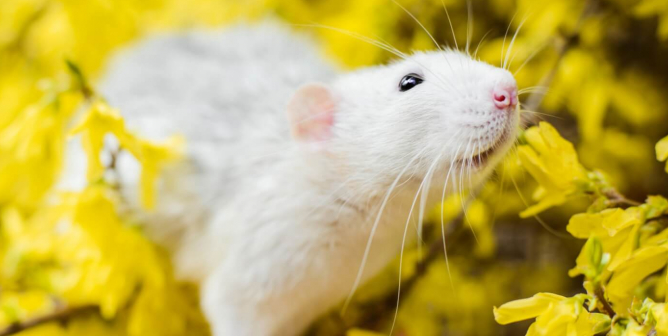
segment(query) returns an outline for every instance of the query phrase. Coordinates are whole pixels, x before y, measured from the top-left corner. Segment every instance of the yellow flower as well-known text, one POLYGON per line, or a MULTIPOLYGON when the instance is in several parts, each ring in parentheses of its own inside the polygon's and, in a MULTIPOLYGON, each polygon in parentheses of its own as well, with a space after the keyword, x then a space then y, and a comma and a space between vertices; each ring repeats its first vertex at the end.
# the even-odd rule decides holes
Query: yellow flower
POLYGON ((664 303, 659 304, 653 304, 651 308, 651 312, 653 317, 656 322, 655 328, 659 336, 660 335, 668 335, 668 306, 664 303))
POLYGON ((605 235, 614 236, 619 232, 644 220, 644 217, 637 207, 632 207, 625 210, 619 208, 607 209, 597 213, 586 213, 574 215, 570 220, 567 229, 574 237, 586 239, 593 235, 605 235))
POLYGON ((56 302, 46 292, 34 290, 22 291, 12 291, 4 290, 0 296, 0 326, 6 326, 18 321, 22 321, 31 318, 44 314, 56 309, 56 302))
POLYGON ((181 157, 185 141, 182 136, 174 136, 168 139, 163 145, 143 139, 127 131, 123 120, 120 114, 105 103, 99 100, 94 102, 83 120, 72 130, 71 134, 82 133, 82 142, 88 158, 88 179, 90 183, 102 177, 104 170, 99 156, 104 148, 104 137, 111 132, 118 140, 121 148, 127 150, 140 162, 142 169, 140 180, 140 185, 142 205, 147 209, 152 209, 155 204, 155 182, 161 170, 168 163, 176 161, 181 157))
POLYGON ((152 209, 155 205, 155 183, 161 170, 168 164, 176 161, 180 159, 184 150, 185 139, 180 136, 171 136, 164 144, 160 144, 145 140, 127 134, 120 140, 122 146, 126 148, 141 164, 142 169, 140 179, 141 198, 142 204, 146 209, 152 209))
MULTIPOLYGON (((656 157, 658 161, 666 161, 668 158, 668 136, 667 136, 663 138, 656 144, 655 148, 656 152, 656 157)), ((665 169, 668 174, 668 162, 667 160, 665 169)))
POLYGON ((12 202, 24 207, 32 208, 38 205, 46 191, 50 188, 60 168, 65 144, 65 126, 74 108, 80 101, 79 95, 50 93, 44 96, 41 101, 26 108, 10 123, 5 127, 0 127, 0 184, 0 203, 12 202))
POLYGON ((530 298, 517 300, 505 304, 498 308, 494 307, 494 315, 497 322, 504 325, 511 323, 536 317, 544 313, 549 308, 551 304, 557 303, 565 299, 565 297, 556 294, 548 293, 539 293, 530 298))
POLYGON ((592 183, 587 170, 579 163, 576 151, 571 143, 561 137, 555 129, 547 123, 541 122, 538 126, 527 129, 524 134, 527 144, 518 147, 518 153, 521 163, 540 185, 539 189, 533 194, 538 203, 523 211, 519 216, 524 217, 532 216, 550 207, 564 203, 568 197, 592 183))
POLYGON ((505 304, 498 308, 493 308, 496 321, 501 324, 506 324, 536 317, 536 319, 527 332, 526 336, 555 335, 582 336, 591 336, 608 329, 610 325, 610 319, 606 314, 592 313, 588 312, 583 306, 584 302, 589 296, 582 294, 569 298, 549 293, 538 293, 531 298, 513 301, 505 304))
POLYGON ((101 101, 95 101, 92 105, 81 122, 70 131, 71 136, 81 132, 83 146, 88 158, 87 177, 89 182, 96 180, 102 176, 104 169, 100 160, 100 155, 104 146, 104 138, 107 133, 124 134, 124 122, 119 113, 101 101))
POLYGON ((599 280, 599 276, 604 272, 605 268, 609 262, 610 257, 610 253, 605 253, 602 245, 599 239, 595 236, 591 236, 583 247, 576 260, 576 266, 568 272, 569 276, 574 277, 581 274, 587 278, 595 281, 599 280))
POLYGON ((630 306, 635 287, 646 277, 664 267, 668 261, 668 245, 661 245, 659 246, 650 246, 642 247, 634 252, 631 256, 617 267, 612 277, 607 286, 607 293, 616 310, 623 311, 630 306))
MULTIPOLYGON (((637 207, 632 207, 625 210, 617 208, 604 210, 598 213, 593 213, 577 214, 570 219, 567 229, 574 237, 584 239, 595 237, 600 240, 603 251, 611 257, 610 263, 607 268, 610 271, 614 271, 619 264, 629 258, 636 246, 638 231, 645 220, 644 213, 637 207)), ((581 263, 588 259, 584 256, 585 250, 584 247, 577 260, 578 265, 568 273, 573 276, 581 273, 576 270, 583 267, 581 263)))
POLYGON ((355 329, 351 329, 346 332, 346 336, 379 336, 384 335, 384 334, 366 330, 354 328, 355 329))
MULTIPOLYGON (((127 313, 127 335, 144 335, 154 333, 161 335, 181 335, 201 319, 191 303, 185 298, 172 277, 166 256, 161 254, 137 229, 127 225, 117 213, 115 191, 102 184, 96 184, 79 193, 67 193, 62 195, 56 204, 43 209, 25 221, 15 210, 3 212, 1 229, 3 238, 10 238, 2 256, 2 280, 11 280, 15 283, 27 283, 31 287, 74 307, 90 305, 99 306, 104 319, 112 319, 122 313, 127 313)), ((6 321, 11 322, 13 317, 0 315, 6 321)), ((20 304, 27 309, 32 306, 20 304)))
POLYGON ((642 325, 631 319, 631 320, 628 321, 622 334, 622 336, 645 336, 650 335, 651 327, 646 325, 642 325))

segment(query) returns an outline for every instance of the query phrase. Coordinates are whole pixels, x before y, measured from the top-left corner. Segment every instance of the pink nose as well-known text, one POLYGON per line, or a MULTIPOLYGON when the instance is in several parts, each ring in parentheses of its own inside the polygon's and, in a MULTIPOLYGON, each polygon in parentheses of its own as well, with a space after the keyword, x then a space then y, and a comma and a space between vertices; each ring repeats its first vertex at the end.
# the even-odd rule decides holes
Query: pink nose
POLYGON ((518 100, 516 87, 508 85, 498 86, 494 88, 493 93, 493 97, 495 106, 499 109, 504 109, 509 107, 513 107, 517 105, 518 100))

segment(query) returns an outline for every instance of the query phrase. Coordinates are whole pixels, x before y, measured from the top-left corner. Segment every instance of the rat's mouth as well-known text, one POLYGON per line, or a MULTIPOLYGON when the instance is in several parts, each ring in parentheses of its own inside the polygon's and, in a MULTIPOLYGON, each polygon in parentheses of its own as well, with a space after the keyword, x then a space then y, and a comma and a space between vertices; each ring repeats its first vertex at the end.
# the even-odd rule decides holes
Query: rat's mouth
POLYGON ((461 165, 471 167, 469 168, 479 169, 487 165, 489 159, 501 149, 508 140, 510 138, 511 128, 510 126, 506 126, 503 131, 503 132, 494 143, 493 143, 486 149, 475 154, 470 157, 460 159, 458 162, 461 165))
POLYGON ((485 166, 489 160, 489 159, 496 151, 503 141, 502 139, 487 149, 483 151, 473 155, 471 157, 463 158, 457 161, 458 164, 462 166, 467 166, 471 168, 477 169, 485 166))
MULTIPOLYGON (((497 148, 497 144, 494 144, 492 147, 471 157, 470 162, 470 164, 474 167, 480 167, 484 166, 487 162, 490 156, 492 156, 497 148)), ((499 141, 499 143, 501 142, 503 141, 499 141)))

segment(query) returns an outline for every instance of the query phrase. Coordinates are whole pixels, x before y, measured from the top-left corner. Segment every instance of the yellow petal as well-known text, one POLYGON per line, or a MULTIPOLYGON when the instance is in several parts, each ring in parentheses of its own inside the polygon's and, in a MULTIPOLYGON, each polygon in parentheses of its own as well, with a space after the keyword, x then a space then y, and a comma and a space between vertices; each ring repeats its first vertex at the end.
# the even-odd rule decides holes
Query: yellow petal
POLYGON ((539 293, 530 298, 517 300, 504 304, 498 308, 494 307, 494 311, 495 320, 500 324, 507 324, 511 323, 536 317, 543 313, 549 308, 550 304, 563 300, 563 296, 550 293, 539 293))
POLYGON ((569 276, 574 277, 582 273, 587 279, 592 279, 600 275, 603 269, 602 265, 604 253, 602 244, 596 236, 592 236, 586 242, 576 260, 576 266, 568 272, 569 276))
POLYGON ((607 209, 597 213, 588 213, 578 214, 570 218, 567 228, 568 232, 577 238, 585 239, 592 235, 603 236, 603 235, 614 236, 620 231, 626 228, 639 223, 643 222, 642 213, 636 208, 631 208, 624 210, 617 208, 612 209, 607 209))
POLYGON ((614 236, 618 232, 628 227, 644 222, 644 217, 642 211, 636 207, 631 207, 625 210, 622 210, 618 208, 614 209, 610 209, 611 211, 606 212, 606 215, 603 216, 601 225, 607 230, 610 236, 614 236))
POLYGON ((351 329, 346 332, 346 336, 377 336, 386 335, 384 334, 375 332, 361 329, 353 328, 355 329, 351 329))
POLYGON ((625 237, 623 241, 619 247, 614 253, 614 255, 608 266, 608 271, 614 271, 624 262, 630 258, 637 246, 638 233, 643 223, 640 222, 631 228, 623 232, 623 234, 625 237))
POLYGON ((533 326, 535 334, 544 336, 557 335, 567 335, 568 326, 576 320, 577 316, 573 310, 573 305, 569 304, 565 298, 558 302, 551 303, 547 309, 537 318, 533 326))
POLYGON ((600 236, 608 235, 607 233, 601 225, 603 218, 606 215, 602 212, 593 214, 587 213, 578 214, 571 217, 566 228, 570 234, 577 238, 586 239, 593 235, 600 236))
POLYGON ((546 144, 538 127, 532 127, 524 131, 523 135, 529 145, 533 148, 539 153, 547 153, 549 150, 546 144))
POLYGON ((571 194, 567 192, 548 193, 540 202, 529 207, 520 213, 520 218, 527 218, 535 215, 545 210, 554 206, 560 205, 566 202, 568 194, 571 194))
POLYGON ((656 144, 655 149, 656 153, 656 157, 658 161, 663 161, 667 159, 668 159, 668 136, 667 136, 663 138, 656 144))
POLYGON ((550 170, 544 165, 544 163, 533 148, 526 146, 518 146, 518 156, 522 165, 540 185, 547 189, 558 190, 561 188, 554 183, 550 170))
POLYGON ((106 134, 112 132, 116 134, 124 130, 124 124, 123 120, 118 112, 102 102, 99 101, 94 103, 80 122, 70 131, 70 135, 82 133, 82 143, 88 160, 87 173, 88 182, 91 182, 101 177, 104 171, 104 168, 100 160, 100 155, 104 146, 104 138, 106 134))
POLYGON ((659 335, 668 335, 668 305, 664 304, 654 304, 651 309, 652 314, 657 322, 655 328, 659 335))
POLYGON ((648 246, 641 248, 634 252, 632 257, 620 264, 617 268, 607 287, 607 292, 611 300, 619 306, 625 306, 629 301, 633 294, 635 288, 644 278, 665 266, 668 259, 668 246, 648 246))

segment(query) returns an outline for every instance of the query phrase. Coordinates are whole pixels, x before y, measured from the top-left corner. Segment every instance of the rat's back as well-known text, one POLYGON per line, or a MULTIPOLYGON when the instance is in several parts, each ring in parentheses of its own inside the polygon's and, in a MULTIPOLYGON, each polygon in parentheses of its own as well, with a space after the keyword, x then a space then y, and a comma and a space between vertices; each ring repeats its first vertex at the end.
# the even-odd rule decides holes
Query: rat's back
MULTIPOLYGON (((144 138, 162 142, 171 135, 183 135, 186 140, 186 160, 162 173, 158 189, 157 208, 148 215, 138 209, 140 166, 127 152, 120 152, 116 165, 124 196, 132 212, 142 217, 150 236, 159 242, 180 251, 187 240, 200 240, 206 219, 232 200, 242 199, 258 176, 268 175, 284 151, 291 145, 285 108, 291 96, 299 86, 312 81, 329 81, 336 74, 332 65, 321 57, 315 45, 306 38, 276 23, 265 22, 257 25, 242 24, 221 30, 198 30, 150 37, 130 46, 113 57, 98 88, 102 96, 122 114, 129 130, 144 138)), ((60 184, 60 189, 81 189, 85 184, 85 156, 78 141, 73 141, 68 149, 65 172, 60 184)), ((187 262, 193 269, 181 271, 197 278, 199 265, 187 262)), ((203 245, 196 242, 189 245, 203 245)))
POLYGON ((239 25, 223 30, 205 31, 201 30, 178 34, 167 34, 146 39, 118 54, 111 62, 100 88, 102 95, 109 100, 110 104, 120 110, 131 128, 136 128, 144 136, 161 138, 176 133, 183 133, 189 141, 209 138, 217 140, 234 141, 240 140, 239 134, 280 135, 287 140, 287 124, 284 114, 285 106, 290 96, 300 85, 313 81, 328 81, 335 74, 330 64, 322 59, 311 42, 302 36, 290 31, 286 27, 273 23, 264 23, 256 25, 239 25))

